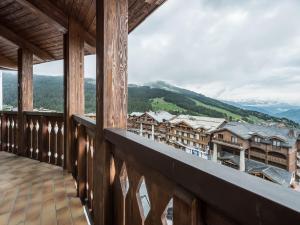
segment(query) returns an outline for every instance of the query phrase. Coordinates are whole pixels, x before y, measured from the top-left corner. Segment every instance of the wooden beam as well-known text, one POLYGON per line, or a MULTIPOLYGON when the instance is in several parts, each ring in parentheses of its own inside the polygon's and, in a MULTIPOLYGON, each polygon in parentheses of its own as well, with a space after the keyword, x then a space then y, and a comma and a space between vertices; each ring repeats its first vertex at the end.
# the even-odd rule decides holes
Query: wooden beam
POLYGON ((126 129, 127 121, 127 64, 128 32, 128 0, 96 0, 97 47, 96 48, 96 115, 96 149, 94 153, 93 174, 94 185, 93 190, 94 195, 93 208, 94 222, 98 225, 111 225, 113 212, 111 208, 112 199, 111 192, 112 187, 110 183, 110 164, 111 156, 110 145, 105 141, 104 132, 104 128, 122 128, 126 129))
POLYGON ((17 70, 18 66, 17 63, 8 58, 1 55, 0 56, 0 68, 2 68, 10 70, 17 70))
POLYGON ((18 52, 18 129, 18 154, 25 155, 26 153, 26 138, 25 131, 26 127, 25 126, 26 122, 24 116, 24 111, 33 111, 33 53, 26 49, 19 49, 18 52))
POLYGON ((28 8, 37 15, 43 20, 47 22, 50 25, 54 27, 58 30, 63 33, 67 33, 68 24, 68 20, 63 11, 53 5, 50 1, 44 0, 43 1, 37 0, 39 1, 31 0, 16 0, 18 3, 27 8, 28 8))
POLYGON ((46 51, 33 44, 19 35, 17 34, 13 31, 4 26, 5 25, 0 24, 0 36, 10 41, 15 44, 21 48, 26 49, 28 49, 33 52, 34 55, 43 60, 47 60, 46 61, 50 60, 54 60, 54 57, 49 53, 46 51))
POLYGON ((64 96, 65 102, 64 102, 65 130, 65 142, 64 140, 65 148, 65 162, 64 164, 66 169, 71 172, 72 168, 72 114, 84 114, 84 41, 80 34, 80 27, 76 21, 70 18, 69 23, 68 33, 64 35, 64 96))
MULTIPOLYGON (((49 24, 56 28, 59 32, 66 33, 68 30, 68 16, 66 16, 64 12, 53 4, 53 3, 48 0, 16 0, 18 3, 28 8, 49 24)), ((92 35, 87 31, 80 25, 81 32, 80 32, 84 39, 88 45, 94 48, 96 47, 96 40, 94 36, 92 35)))

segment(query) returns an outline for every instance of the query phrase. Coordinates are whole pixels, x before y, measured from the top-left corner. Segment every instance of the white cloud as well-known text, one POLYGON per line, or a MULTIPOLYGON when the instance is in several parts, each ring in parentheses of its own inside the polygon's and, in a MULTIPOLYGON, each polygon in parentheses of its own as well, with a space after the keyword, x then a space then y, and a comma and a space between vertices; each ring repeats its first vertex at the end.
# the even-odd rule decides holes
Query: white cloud
MULTIPOLYGON (((129 83, 145 83, 150 81, 165 80, 173 84, 191 89, 209 96, 226 100, 274 100, 300 105, 300 95, 296 94, 300 89, 300 30, 297 25, 300 18, 300 0, 251 0, 247 1, 227 0, 169 0, 134 31, 129 35, 129 83)), ((47 65, 35 66, 35 72, 42 74, 63 74, 62 62, 47 65)), ((95 77, 95 56, 90 56, 85 59, 85 73, 87 77, 95 77)))
POLYGON ((139 27, 132 33, 129 39, 129 82, 142 83, 149 81, 165 80, 210 96, 225 100, 267 100, 287 102, 300 105, 300 95, 295 94, 300 88, 299 76, 300 68, 300 48, 299 39, 300 31, 297 24, 300 19, 300 2, 295 0, 280 1, 264 0, 237 1, 223 0, 189 0, 188 2, 179 0, 168 1, 139 27), (140 49, 140 43, 153 43, 140 49), (164 37, 168 37, 167 45, 162 45, 164 37))

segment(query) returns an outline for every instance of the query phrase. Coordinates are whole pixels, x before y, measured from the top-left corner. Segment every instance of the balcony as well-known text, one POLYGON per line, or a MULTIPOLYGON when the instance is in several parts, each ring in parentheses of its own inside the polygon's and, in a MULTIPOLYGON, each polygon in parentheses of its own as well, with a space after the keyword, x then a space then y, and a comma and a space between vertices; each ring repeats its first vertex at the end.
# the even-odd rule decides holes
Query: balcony
MULTIPOLYGON (((142 221, 140 210, 142 199, 139 195, 141 182, 144 181, 146 186, 146 193, 144 197, 148 198, 150 210, 145 221, 160 221, 168 202, 172 202, 173 212, 173 224, 182 224, 182 217, 186 225, 195 223, 197 218, 202 220, 209 224, 219 224, 219 218, 223 223, 232 224, 237 221, 241 224, 296 224, 300 216, 300 202, 293 201, 297 193, 289 189, 284 188, 272 183, 206 160, 195 161, 194 157, 172 148, 149 140, 121 129, 106 129, 104 138, 110 147, 109 153, 111 161, 107 176, 108 175, 115 198, 110 198, 111 206, 120 212, 124 210, 125 214, 119 213, 114 216, 114 221, 122 221, 126 213, 128 221, 142 221), (256 204, 260 205, 258 218, 256 204), (247 204, 239 200, 247 198, 247 204), (191 210, 196 216, 189 215, 191 210), (290 215, 285 218, 281 215, 290 215), (132 211, 128 211, 130 206, 132 211), (238 208, 240 213, 236 213, 238 208)), ((96 205, 95 196, 99 195, 102 189, 96 189, 95 183, 99 177, 94 175, 95 162, 95 155, 98 150, 95 146, 96 136, 96 122, 83 116, 73 116, 74 128, 71 135, 73 140, 72 163, 72 177, 58 168, 64 165, 64 160, 58 160, 63 154, 62 140, 61 136, 62 114, 40 113, 25 112, 25 118, 29 123, 24 134, 29 137, 25 146, 27 159, 22 157, 16 157, 11 154, 17 150, 12 147, 13 139, 8 139, 8 134, 13 138, 15 130, 7 126, 8 120, 12 121, 14 117, 13 113, 3 112, 1 118, 1 146, 2 150, 0 171, 8 182, 6 189, 13 190, 15 177, 5 174, 13 172, 8 170, 8 165, 18 168, 27 168, 20 174, 28 180, 35 180, 38 184, 48 177, 60 180, 68 179, 68 192, 75 198, 77 208, 81 200, 92 219, 96 205), (30 164, 41 175, 37 176, 33 173, 30 164), (77 192, 74 190, 74 181, 76 181, 77 192), (39 129, 35 128, 38 121, 40 124, 39 129), (49 129, 49 122, 54 125, 49 129), (35 152, 39 145, 39 153, 35 152)), ((78 217, 83 218, 81 209, 81 213, 78 217)), ((49 202, 50 213, 52 207, 49 202)), ((39 213, 43 218, 43 212, 39 213)))
POLYGON ((236 148, 238 147, 239 149, 242 148, 243 145, 241 143, 231 142, 233 141, 217 138, 213 138, 213 142, 216 142, 217 144, 221 144, 236 148))
MULTIPOLYGON (((13 224, 17 225, 32 224, 86 224, 83 214, 83 206, 87 218, 95 225, 117 225, 166 224, 169 219, 175 225, 205 224, 212 225, 226 224, 255 225, 298 225, 300 220, 300 201, 294 201, 300 194, 289 189, 206 160, 199 159, 173 148, 130 133, 125 131, 127 115, 128 34, 150 15, 164 0, 139 1, 135 0, 77 0, 70 4, 59 4, 63 1, 1 0, 0 27, 0 68, 18 70, 18 112, 1 112, 0 144, 0 225, 13 224), (64 59, 64 114, 31 112, 33 108, 33 65, 64 59), (94 121, 82 116, 84 111, 84 54, 96 54, 96 111, 97 127, 94 121), (79 17, 80 21, 73 16, 82 13, 87 15, 79 17)), ((233 146, 242 147, 239 143, 229 143, 233 146)))
POLYGON ((269 161, 281 164, 281 165, 285 165, 286 166, 287 165, 287 161, 288 160, 277 157, 268 155, 268 161, 269 161))
POLYGON ((266 154, 261 153, 253 151, 251 151, 250 154, 250 156, 253 156, 258 158, 263 159, 265 160, 266 158, 266 154))

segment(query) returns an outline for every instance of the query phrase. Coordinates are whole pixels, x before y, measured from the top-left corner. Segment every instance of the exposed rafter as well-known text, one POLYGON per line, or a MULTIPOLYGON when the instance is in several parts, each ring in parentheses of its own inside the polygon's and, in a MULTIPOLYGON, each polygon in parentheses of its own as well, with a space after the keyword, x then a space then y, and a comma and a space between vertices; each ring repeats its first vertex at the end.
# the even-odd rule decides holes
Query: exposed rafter
MULTIPOLYGON (((28 8, 35 13, 45 20, 46 22, 59 30, 60 32, 65 33, 68 31, 68 16, 66 16, 62 10, 57 7, 52 3, 48 0, 16 0, 18 3, 28 8)), ((87 44, 91 46, 91 47, 95 47, 96 45, 96 41, 94 36, 92 35, 81 26, 81 32, 87 44)))
POLYGON ((17 67, 17 62, 12 61, 14 60, 8 59, 8 58, 1 55, 0 56, 0 68, 11 70, 17 70, 18 66, 17 67))
POLYGON ((34 55, 43 60, 54 60, 55 58, 46 51, 38 47, 27 40, 26 40, 19 35, 14 32, 1 24, 0 25, 0 36, 12 42, 18 46, 22 48, 30 49, 33 53, 34 55))

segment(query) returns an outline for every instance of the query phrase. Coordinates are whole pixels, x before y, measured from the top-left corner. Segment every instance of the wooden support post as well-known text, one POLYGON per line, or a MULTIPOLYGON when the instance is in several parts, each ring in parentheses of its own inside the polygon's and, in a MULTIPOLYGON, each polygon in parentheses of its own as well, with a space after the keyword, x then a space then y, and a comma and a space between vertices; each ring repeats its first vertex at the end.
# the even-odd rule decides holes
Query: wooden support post
POLYGON ((64 157, 65 161, 64 166, 70 173, 72 169, 72 151, 73 147, 72 138, 72 133, 74 129, 72 129, 72 114, 84 114, 84 41, 80 32, 81 30, 80 25, 73 20, 75 19, 69 18, 69 28, 68 32, 64 37, 64 100, 64 125, 65 123, 64 130, 65 128, 64 137, 65 139, 64 144, 65 144, 64 151, 65 149, 64 157))
POLYGON ((112 188, 110 184, 110 145, 105 141, 104 134, 104 129, 113 127, 125 129, 127 124, 127 57, 128 35, 128 0, 96 0, 96 7, 97 40, 96 53, 96 62, 97 66, 96 81, 96 149, 94 154, 93 191, 94 195, 93 208, 94 221, 96 225, 109 225, 113 224, 112 198, 111 193, 112 188))
POLYGON ((18 141, 18 154, 22 155, 26 155, 26 145, 27 147, 26 140, 27 142, 26 133, 26 120, 24 116, 24 111, 33 111, 33 54, 30 50, 20 48, 18 51, 18 135, 17 133, 18 141))

